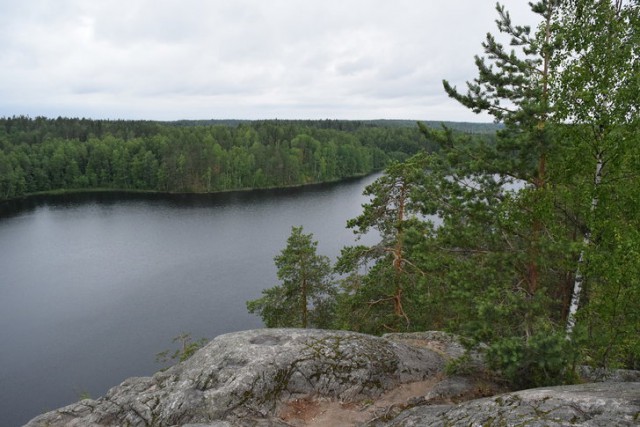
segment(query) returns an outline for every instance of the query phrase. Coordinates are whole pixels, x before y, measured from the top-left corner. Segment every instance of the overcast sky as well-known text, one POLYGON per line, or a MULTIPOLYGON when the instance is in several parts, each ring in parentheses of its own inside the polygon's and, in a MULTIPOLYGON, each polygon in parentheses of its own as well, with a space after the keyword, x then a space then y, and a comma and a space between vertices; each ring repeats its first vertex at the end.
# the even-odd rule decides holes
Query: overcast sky
MULTIPOLYGON (((495 2, 491 0, 65 0, 0 0, 0 116, 17 115, 159 120, 228 118, 249 119, 403 119, 476 121, 491 121, 487 116, 478 116, 446 97, 441 82, 444 77, 460 87, 477 75, 472 56, 482 53, 480 44, 488 31, 495 32, 495 2)), ((503 0, 516 23, 535 24, 535 18, 524 0, 503 0)))

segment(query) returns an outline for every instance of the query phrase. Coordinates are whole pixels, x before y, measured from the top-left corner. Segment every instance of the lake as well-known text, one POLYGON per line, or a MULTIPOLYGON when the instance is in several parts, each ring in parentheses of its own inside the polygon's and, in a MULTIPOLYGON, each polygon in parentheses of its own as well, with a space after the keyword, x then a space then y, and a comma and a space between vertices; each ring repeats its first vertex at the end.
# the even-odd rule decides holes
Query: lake
POLYGON ((353 232, 345 228, 346 220, 358 215, 365 200, 362 191, 377 175, 345 182, 296 188, 203 195, 169 195, 113 193, 88 193, 32 198, 0 206, 0 425, 19 426, 38 414, 76 401, 87 395, 97 398, 129 376, 148 376, 164 366, 154 361, 157 352, 176 347, 171 338, 188 331, 195 338, 212 338, 222 333, 262 327, 261 319, 247 313, 245 301, 261 296, 261 290, 278 284, 273 258, 284 248, 292 226, 301 225, 319 241, 317 252, 334 260, 343 246, 355 243, 353 232))

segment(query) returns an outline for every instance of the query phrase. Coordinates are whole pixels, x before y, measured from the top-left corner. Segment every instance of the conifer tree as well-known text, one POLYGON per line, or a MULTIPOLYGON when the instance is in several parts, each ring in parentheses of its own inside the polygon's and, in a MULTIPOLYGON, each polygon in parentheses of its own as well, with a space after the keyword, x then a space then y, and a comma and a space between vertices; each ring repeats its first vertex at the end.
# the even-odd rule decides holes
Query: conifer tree
MULTIPOLYGON (((486 57, 475 56, 475 63, 478 69, 478 77, 467 83, 467 94, 460 94, 447 80, 443 81, 444 89, 450 96, 477 113, 486 112, 505 125, 505 129, 499 133, 498 143, 494 150, 484 151, 477 173, 494 173, 515 178, 531 185, 537 190, 545 188, 548 156, 551 149, 547 123, 551 108, 549 100, 549 85, 552 72, 551 66, 553 57, 552 28, 553 19, 557 11, 557 0, 543 0, 531 5, 532 11, 541 17, 541 25, 537 32, 532 33, 531 27, 514 25, 508 12, 498 3, 496 7, 499 17, 496 21, 499 32, 510 38, 510 51, 489 32, 482 44, 486 57)), ((532 218, 530 254, 526 278, 530 294, 536 293, 538 286, 538 239, 544 226, 538 218, 532 218)))
POLYGON ((536 31, 513 25, 507 12, 498 5, 498 29, 511 37, 511 53, 490 34, 484 44, 486 58, 476 58, 479 75, 462 95, 445 80, 445 91, 475 112, 486 111, 505 126, 496 141, 462 137, 446 128, 441 132, 420 125, 424 134, 441 148, 437 154, 422 153, 392 168, 366 191, 373 199, 363 207, 363 214, 349 223, 359 233, 377 229, 382 237, 378 246, 346 248, 338 264, 341 273, 349 273, 339 300, 340 325, 376 334, 386 330, 447 328, 484 343, 489 364, 518 388, 569 381, 572 365, 581 356, 598 365, 637 367, 640 362, 640 279, 640 200, 636 192, 640 184, 639 93, 639 1, 545 0, 531 5, 542 21, 536 31), (586 260, 578 271, 588 277, 585 302, 577 316, 569 312, 572 289, 581 276, 574 271, 578 259, 586 260), (566 340, 567 332, 572 336, 573 318, 582 321, 580 340, 566 340), (437 215, 439 222, 431 221, 429 215, 437 215))
POLYGON ((553 138, 556 130, 549 124, 554 110, 550 97, 551 84, 558 71, 554 68, 555 42, 553 29, 558 11, 558 0, 543 0, 531 5, 532 12, 540 16, 540 24, 536 30, 513 24, 507 11, 497 4, 498 30, 509 38, 510 50, 489 33, 483 45, 485 57, 475 57, 479 76, 467 85, 467 93, 461 94, 446 79, 443 86, 448 94, 475 112, 487 112, 503 125, 496 144, 469 144, 450 137, 442 138, 443 165, 432 169, 431 183, 425 189, 425 194, 442 206, 438 212, 443 220, 433 243, 424 243, 439 252, 441 271, 443 263, 456 272, 441 273, 443 285, 449 288, 452 309, 451 327, 489 345, 487 356, 492 365, 519 386, 560 382, 569 357, 560 327, 566 303, 562 297, 566 292, 566 268, 573 255, 564 217, 554 209, 558 200, 553 181, 556 171, 549 169, 564 147, 553 138), (516 192, 507 190, 513 184, 520 189, 516 192))
POLYGON ((313 241, 313 234, 304 234, 302 226, 292 228, 291 234, 287 240, 287 245, 274 260, 278 269, 277 276, 283 283, 263 291, 263 297, 247 302, 248 312, 260 315, 267 327, 327 327, 331 318, 332 306, 334 299, 334 291, 330 276, 331 270, 329 259, 316 253, 317 241, 313 241))
POLYGON ((425 171, 426 154, 420 153, 402 163, 395 163, 386 169, 385 174, 366 188, 363 194, 372 197, 370 201, 363 205, 363 214, 348 221, 347 226, 359 235, 363 235, 374 229, 379 235, 381 240, 373 246, 358 246, 344 248, 336 266, 339 273, 351 273, 343 282, 344 291, 342 298, 343 318, 340 325, 366 332, 375 333, 410 329, 412 322, 412 310, 407 307, 411 302, 411 296, 416 294, 415 288, 421 273, 411 258, 410 237, 427 225, 417 219, 421 211, 416 201, 416 190, 425 171), (362 273, 363 268, 370 271, 362 273))

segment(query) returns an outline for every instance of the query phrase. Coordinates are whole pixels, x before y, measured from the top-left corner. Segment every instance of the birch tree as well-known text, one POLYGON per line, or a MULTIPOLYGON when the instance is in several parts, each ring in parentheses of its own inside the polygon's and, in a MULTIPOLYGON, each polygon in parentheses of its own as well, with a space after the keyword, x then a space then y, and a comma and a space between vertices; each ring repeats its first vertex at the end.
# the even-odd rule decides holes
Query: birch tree
MULTIPOLYGON (((616 294, 630 297, 638 294, 632 290, 638 280, 632 280, 617 292, 599 292, 598 288, 612 284, 620 277, 611 264, 606 271, 594 261, 600 258, 597 253, 604 248, 611 254, 619 253, 619 245, 627 245, 620 240, 624 236, 633 236, 638 224, 638 215, 629 208, 637 194, 630 195, 628 190, 639 187, 637 171, 629 168, 640 153, 640 142, 637 136, 640 110, 640 7, 638 1, 608 0, 566 0, 562 5, 557 27, 561 50, 555 61, 562 72, 556 81, 553 93, 557 120, 569 125, 564 137, 571 140, 578 158, 568 158, 567 162, 583 163, 585 172, 592 177, 584 182, 584 209, 582 213, 583 230, 582 247, 578 258, 569 314, 567 318, 566 331, 568 339, 573 335, 586 281, 591 281, 591 299, 594 304, 602 297, 611 298, 616 294), (587 277, 590 270, 596 277, 587 277)), ((633 270, 639 261, 625 255, 625 266, 615 267, 633 270)), ((619 326, 639 328, 617 319, 619 326)), ((604 313, 590 310, 590 317, 599 317, 604 313)), ((618 304, 618 312, 625 304, 618 304)))

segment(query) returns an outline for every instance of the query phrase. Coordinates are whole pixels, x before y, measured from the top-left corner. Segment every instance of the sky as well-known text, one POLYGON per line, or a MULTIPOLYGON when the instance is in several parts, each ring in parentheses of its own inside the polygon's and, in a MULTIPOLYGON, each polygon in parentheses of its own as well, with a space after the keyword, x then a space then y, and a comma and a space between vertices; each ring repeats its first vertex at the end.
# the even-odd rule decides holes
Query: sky
MULTIPOLYGON (((481 43, 487 32, 496 33, 494 0, 59 0, 0 0, 0 118, 16 115, 112 119, 176 120, 183 119, 396 119, 489 122, 491 117, 474 114, 447 96, 442 88, 442 78, 462 88, 477 75, 473 57, 482 53, 481 43)), ((524 0, 503 0, 515 23, 535 25, 537 21, 524 0)))

